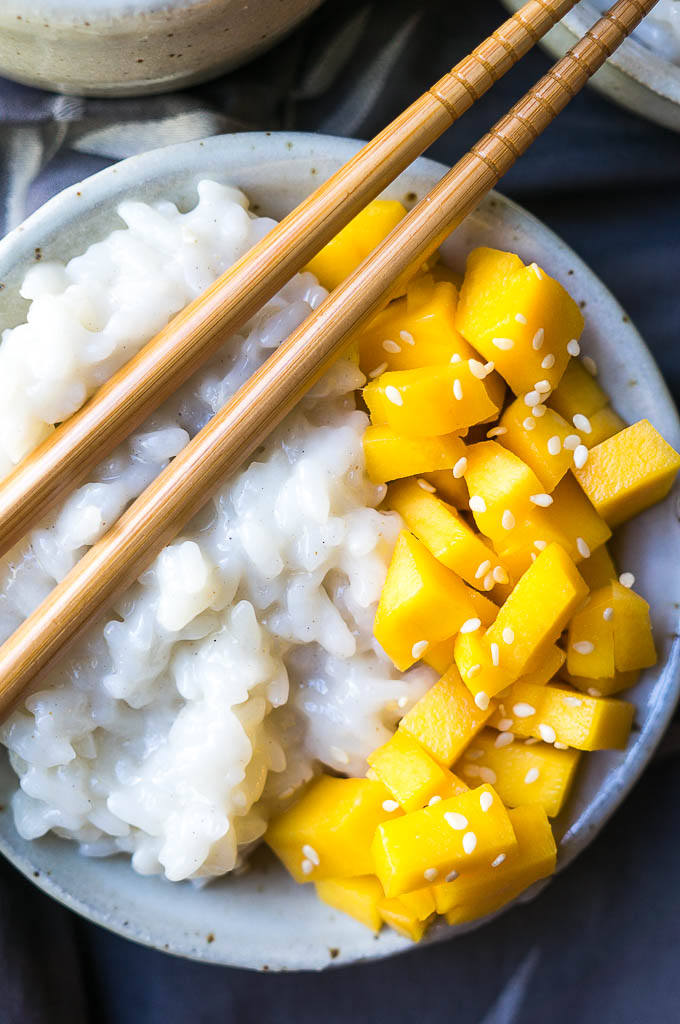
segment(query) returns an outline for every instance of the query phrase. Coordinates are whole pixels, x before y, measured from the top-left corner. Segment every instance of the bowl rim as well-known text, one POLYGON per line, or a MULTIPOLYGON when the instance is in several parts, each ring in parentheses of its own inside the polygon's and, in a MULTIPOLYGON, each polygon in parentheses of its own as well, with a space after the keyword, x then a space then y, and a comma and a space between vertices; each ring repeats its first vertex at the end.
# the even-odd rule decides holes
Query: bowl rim
MULTIPOLYGON (((322 150, 331 161, 344 162, 362 145, 359 141, 310 133, 256 132, 217 136, 156 149, 118 162, 55 195, 0 242, 0 277, 11 267, 22 266, 21 254, 27 255, 46 233, 75 218, 79 209, 87 214, 117 202, 126 189, 138 187, 166 173, 170 163, 198 151, 251 153, 262 151, 264 160, 301 159, 295 148, 301 150, 303 160, 312 152, 317 159, 322 150)), ((614 813, 639 778, 651 758, 674 711, 680 692, 680 637, 676 632, 666 660, 657 667, 667 681, 662 700, 651 706, 645 725, 646 740, 627 752, 614 788, 597 801, 597 821, 587 821, 579 831, 575 822, 563 837, 575 833, 557 867, 560 872, 586 847, 614 813)), ((119 935, 155 949, 202 962, 253 968, 254 964, 239 959, 237 953, 227 959, 205 955, 178 943, 174 948, 161 945, 152 935, 134 931, 120 914, 99 912, 42 870, 36 879, 36 864, 5 836, 0 834, 0 852, 33 883, 73 911, 119 935)), ((570 261, 589 287, 621 314, 629 342, 640 348, 646 360, 645 370, 667 415, 673 420, 675 437, 680 437, 680 421, 675 405, 659 369, 641 337, 612 294, 580 257, 540 220, 517 203, 494 191, 485 202, 520 219, 570 261)), ((407 940, 396 940, 366 955, 337 961, 337 965, 386 957, 413 947, 407 940)), ((426 938, 424 944, 459 935, 478 927, 490 918, 455 927, 439 924, 426 938)), ((409 170, 437 179, 448 170, 447 165, 422 157, 409 170)), ((315 969, 328 964, 289 964, 284 950, 280 963, 271 962, 270 970, 315 969)), ((187 166, 186 177, 197 174, 196 167, 187 166)), ((589 803, 584 817, 592 816, 594 806, 589 803)), ((79 855, 72 845, 73 857, 79 855)))

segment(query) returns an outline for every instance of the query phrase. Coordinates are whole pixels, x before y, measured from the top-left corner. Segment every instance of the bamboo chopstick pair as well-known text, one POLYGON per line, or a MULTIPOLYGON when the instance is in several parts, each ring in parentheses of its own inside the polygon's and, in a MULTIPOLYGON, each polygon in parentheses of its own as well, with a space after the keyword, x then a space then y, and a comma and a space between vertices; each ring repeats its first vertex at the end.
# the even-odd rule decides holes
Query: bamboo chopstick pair
MULTIPOLYGON (((606 15, 469 151, 349 278, 339 286, 279 348, 128 509, 0 649, 0 714, 6 713, 26 685, 48 666, 140 573, 210 497, 224 476, 246 459, 336 357, 358 327, 398 291, 402 282, 431 254, 534 141, 658 1, 654 0, 618 0, 606 15)), ((188 307, 0 485, 0 555, 210 356, 228 334, 237 329, 349 220, 452 123, 574 5, 574 0, 532 0, 412 105, 188 307)))

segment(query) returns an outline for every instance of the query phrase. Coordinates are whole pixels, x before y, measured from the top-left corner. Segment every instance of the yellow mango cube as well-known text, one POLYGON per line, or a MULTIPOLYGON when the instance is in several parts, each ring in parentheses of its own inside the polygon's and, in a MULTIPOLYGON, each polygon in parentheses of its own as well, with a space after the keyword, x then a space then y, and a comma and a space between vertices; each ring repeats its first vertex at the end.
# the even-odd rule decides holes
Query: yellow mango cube
POLYGON ((468 445, 466 452, 467 467, 464 475, 470 496, 469 505, 479 530, 491 539, 499 549, 510 542, 510 536, 516 523, 522 521, 536 506, 531 497, 543 494, 543 487, 536 475, 520 458, 494 441, 486 441, 468 445))
POLYGON ((499 652, 494 660, 489 642, 481 632, 459 633, 455 639, 454 648, 454 657, 457 669, 465 684, 482 708, 489 698, 494 696, 512 683, 515 678, 500 661, 499 652))
POLYGON ((579 415, 590 418, 609 404, 609 399, 593 375, 589 373, 580 359, 573 358, 568 364, 557 388, 553 391, 548 400, 549 406, 555 410, 569 423, 573 425, 574 417, 579 415))
MULTIPOLYGON (((556 862, 556 845, 545 810, 537 803, 524 806, 519 806, 509 812, 509 817, 516 836, 516 846, 493 866, 491 862, 459 875, 458 879, 434 887, 434 895, 437 911, 442 914, 448 914, 456 907, 465 908, 472 918, 486 915, 493 908, 494 897, 505 896, 500 905, 510 900, 535 882, 553 874, 556 862)), ((460 916, 450 923, 463 923, 460 916)))
POLYGON ((564 446, 564 441, 574 434, 574 428, 555 411, 548 408, 540 419, 532 416, 523 399, 519 397, 506 408, 500 420, 500 425, 504 432, 498 439, 501 444, 521 459, 538 476, 543 492, 551 492, 573 464, 573 451, 564 446))
POLYGON ((454 475, 453 469, 443 469, 441 470, 429 471, 421 474, 427 482, 434 486, 438 496, 458 509, 467 508, 469 496, 464 477, 454 475))
POLYGON ((499 569, 506 575, 495 552, 481 536, 475 532, 455 509, 419 485, 418 480, 402 480, 389 487, 386 499, 386 506, 400 513, 407 526, 439 561, 455 572, 472 587, 482 589, 486 581, 491 584, 485 588, 491 590, 495 582, 493 571, 499 569))
POLYGON ((655 665, 657 656, 652 633, 648 604, 642 597, 615 580, 611 584, 612 604, 613 612, 611 620, 613 626, 614 658, 617 672, 626 673, 655 665))
POLYGON ((514 254, 481 246, 469 254, 456 315, 456 324, 460 332, 486 359, 494 362, 496 368, 517 395, 531 391, 536 383, 545 380, 552 389, 556 387, 570 359, 567 346, 570 341, 579 337, 583 329, 583 318, 577 305, 562 286, 534 264, 527 266, 514 254))
POLYGON ((410 913, 419 921, 427 921, 435 913, 435 903, 432 886, 426 886, 411 892, 403 894, 397 898, 410 913))
POLYGON ((457 771, 472 787, 487 780, 493 785, 504 804, 509 807, 517 807, 524 804, 541 804, 549 818, 560 813, 569 795, 581 753, 573 749, 557 749, 550 744, 541 742, 528 746, 508 731, 498 732, 492 729, 484 729, 475 739, 456 766, 457 771))
POLYGON ((381 483, 401 478, 440 470, 453 480, 452 469, 465 454, 465 444, 455 433, 436 437, 416 438, 400 435, 386 425, 370 425, 363 435, 363 446, 366 468, 369 478, 375 483, 381 483))
POLYGON ((451 364, 428 366, 415 369, 383 373, 364 388, 363 397, 370 411, 372 423, 376 425, 386 424, 398 433, 415 437, 437 436, 464 429, 496 415, 500 406, 492 400, 490 383, 474 374, 467 360, 451 364))
POLYGON ((608 584, 598 590, 592 592, 586 604, 573 617, 569 625, 567 663, 569 673, 593 679, 601 677, 613 677, 616 671, 614 645, 612 584, 608 584))
POLYGON ((379 825, 375 833, 372 848, 375 871, 388 898, 413 890, 425 882, 444 881, 451 871, 469 871, 482 864, 489 864, 497 857, 514 849, 516 841, 507 811, 491 786, 481 787, 405 815, 401 819, 379 825))
POLYGON ((308 264, 305 269, 315 275, 323 287, 331 291, 349 276, 393 229, 406 214, 406 209, 399 201, 378 199, 371 202, 352 219, 334 238, 330 240, 308 264))
POLYGON ((592 591, 598 589, 617 577, 617 570, 606 544, 603 544, 591 551, 590 557, 579 563, 579 571, 588 586, 592 591))
POLYGON ((431 797, 441 792, 447 780, 443 769, 424 749, 416 740, 403 730, 398 730, 388 742, 368 756, 367 760, 374 773, 404 810, 408 812, 425 806, 431 797))
POLYGON ((451 665, 443 677, 429 689, 400 721, 399 728, 414 737, 439 763, 449 767, 460 755, 475 734, 480 730, 492 713, 493 705, 483 710, 475 702, 470 692, 461 679, 455 665, 451 665))
POLYGON ((591 448, 624 429, 627 424, 608 404, 589 417, 590 433, 582 433, 582 441, 587 447, 591 448))
POLYGON ((417 942, 421 940, 427 929, 429 921, 420 919, 406 904, 401 898, 389 898, 383 897, 379 905, 379 910, 382 920, 391 928, 412 941, 417 942))
POLYGON ((635 705, 620 700, 587 696, 560 684, 540 686, 516 682, 503 700, 503 715, 498 708, 489 720, 489 724, 497 729, 502 721, 516 736, 537 738, 562 743, 580 750, 623 749, 626 745, 635 712, 635 705))
POLYGON ((402 814, 400 809, 393 809, 389 791, 378 781, 354 778, 338 778, 322 775, 313 781, 296 803, 271 821, 264 839, 298 883, 371 874, 373 870, 370 848, 372 839, 378 824, 402 814))
POLYGON ((635 685, 639 677, 639 671, 635 670, 627 672, 617 672, 611 677, 595 678, 572 675, 564 667, 560 673, 560 678, 578 690, 595 697, 609 697, 635 685))
MULTIPOLYGON (((435 645, 429 647, 423 655, 422 660, 436 670, 441 676, 445 673, 454 661, 455 635, 435 645)), ((483 594, 472 588, 468 588, 468 595, 474 610, 474 617, 479 619, 481 626, 487 628, 494 620, 498 611, 497 605, 483 594)))
POLYGON ((666 496, 670 490, 680 466, 680 455, 665 441, 648 420, 641 420, 600 443, 590 450, 588 459, 582 469, 574 471, 579 483, 600 515, 613 527, 629 519, 666 496))
POLYGON ((380 931, 383 922, 379 909, 379 904, 384 898, 382 887, 376 877, 371 875, 350 878, 333 878, 315 882, 317 897, 328 905, 354 918, 376 933, 380 931))
POLYGON ((474 612, 464 582, 443 565, 414 537, 405 530, 398 537, 381 595, 374 623, 375 637, 396 666, 403 672, 420 658, 429 645, 437 643, 456 633, 464 621, 472 617, 474 612))

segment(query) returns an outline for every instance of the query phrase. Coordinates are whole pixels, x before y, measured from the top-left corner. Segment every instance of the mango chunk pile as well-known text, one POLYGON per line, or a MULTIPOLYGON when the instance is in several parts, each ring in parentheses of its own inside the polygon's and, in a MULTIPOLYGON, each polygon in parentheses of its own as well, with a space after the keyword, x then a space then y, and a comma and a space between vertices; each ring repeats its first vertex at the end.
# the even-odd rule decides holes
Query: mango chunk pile
MULTIPOLYGON (((600 385, 594 360, 579 355, 583 316, 565 288, 534 263, 525 265, 518 255, 483 247, 470 252, 462 278, 432 258, 355 339, 360 366, 368 381, 361 394, 371 420, 364 437, 365 469, 373 482, 386 485, 383 509, 399 516, 403 528, 396 541, 374 621, 375 642, 402 672, 421 661, 437 672, 430 689, 406 711, 389 741, 369 754, 365 778, 318 777, 269 826, 265 839, 298 883, 314 883, 319 899, 377 932, 385 924, 417 942, 439 914, 455 925, 490 915, 555 870, 557 847, 551 822, 565 809, 584 752, 626 748, 636 707, 618 695, 658 660, 648 603, 635 590, 632 572, 618 573, 608 546, 614 529, 667 495, 680 467, 680 457, 646 419, 626 426, 600 385)), ((326 288, 338 285, 406 213, 399 203, 375 201, 309 264, 326 288)))

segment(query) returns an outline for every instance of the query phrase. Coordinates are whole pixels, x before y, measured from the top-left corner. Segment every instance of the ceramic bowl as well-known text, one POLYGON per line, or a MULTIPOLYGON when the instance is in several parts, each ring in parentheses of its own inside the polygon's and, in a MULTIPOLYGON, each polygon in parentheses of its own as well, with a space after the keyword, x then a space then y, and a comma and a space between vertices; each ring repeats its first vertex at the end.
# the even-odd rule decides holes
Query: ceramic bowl
POLYGON ((271 46, 319 5, 322 0, 2 0, 0 7, 0 74, 22 83, 63 93, 87 96, 133 96, 183 88, 218 75, 245 62, 271 46))
MULTIPOLYGON (((672 63, 631 37, 625 41, 591 80, 591 85, 605 96, 637 114, 675 131, 680 131, 680 66, 672 63)), ((581 0, 543 39, 541 44, 556 59, 563 56, 601 16, 601 12, 585 0, 581 0)), ((514 14, 525 0, 501 0, 504 6, 514 14)))
MULTIPOLYGON (((126 859, 85 859, 72 845, 53 836, 26 843, 16 833, 8 806, 16 781, 4 757, 0 761, 0 849, 17 868, 49 894, 87 918, 129 938, 172 953, 211 962, 261 969, 314 969, 390 955, 410 947, 408 942, 386 928, 377 939, 359 924, 317 901, 312 887, 299 887, 261 850, 251 871, 199 888, 135 874, 126 859)), ((152 201, 166 196, 185 208, 195 202, 195 183, 205 175, 244 188, 256 210, 280 218, 359 148, 355 141, 310 135, 242 134, 169 147, 126 160, 57 195, 0 244, 0 327, 22 321, 26 308, 13 287, 37 257, 69 258, 117 226, 116 203, 125 195, 152 201)), ((660 657, 659 666, 644 673, 630 696, 638 706, 636 724, 625 752, 600 752, 584 757, 573 796, 557 824, 560 871, 590 842, 635 782, 652 755, 672 713, 679 688, 680 539, 675 495, 624 528, 620 537, 619 566, 635 573, 641 593, 650 599, 660 657)), ((630 421, 647 416, 673 445, 680 445, 680 426, 675 408, 649 351, 617 302, 572 250, 529 213, 494 192, 445 244, 448 262, 461 267, 470 248, 481 243, 516 251, 526 260, 535 260, 568 286, 585 313, 584 351, 595 357, 619 412, 630 421)), ((446 170, 442 165, 421 158, 387 192, 410 206, 427 192, 446 170)), ((439 925, 426 940, 436 942, 464 930, 439 925)))

